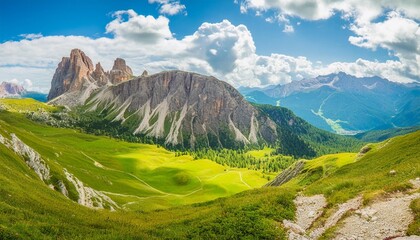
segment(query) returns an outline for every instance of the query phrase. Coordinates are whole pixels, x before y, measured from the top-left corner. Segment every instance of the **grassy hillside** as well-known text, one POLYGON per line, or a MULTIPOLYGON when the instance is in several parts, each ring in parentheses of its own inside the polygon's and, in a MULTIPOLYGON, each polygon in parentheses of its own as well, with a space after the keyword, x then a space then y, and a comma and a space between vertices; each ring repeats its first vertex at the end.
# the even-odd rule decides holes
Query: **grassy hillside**
POLYGON ((279 146, 277 150, 277 153, 288 155, 292 155, 296 157, 312 158, 316 156, 327 154, 343 152, 356 151, 365 143, 350 137, 342 136, 319 129, 311 125, 304 120, 296 116, 293 112, 286 108, 267 105, 255 105, 264 113, 277 123, 280 137, 278 141, 279 146))
POLYGON ((194 238, 219 239, 225 239, 244 236, 255 239, 280 239, 284 237, 284 231, 278 227, 277 222, 285 218, 293 218, 292 194, 265 189, 259 189, 237 195, 231 198, 221 199, 203 204, 175 208, 170 210, 149 212, 123 211, 112 212, 105 210, 92 210, 72 202, 59 193, 48 188, 24 163, 22 159, 0 144, 0 210, 0 239, 175 239, 190 239, 194 238))
POLYGON ((374 130, 361 133, 355 135, 356 138, 361 140, 365 142, 376 142, 383 141, 392 137, 398 136, 406 134, 420 130, 420 126, 414 126, 416 127, 395 128, 388 129, 384 130, 374 130))
POLYGON ((302 174, 285 185, 287 186, 300 189, 304 187, 304 193, 308 195, 324 194, 331 205, 343 202, 359 194, 363 194, 365 200, 368 201, 384 193, 407 189, 410 188, 408 181, 420 176, 420 139, 420 130, 410 134, 389 139, 383 142, 373 144, 369 144, 363 148, 366 154, 342 153, 323 156, 310 161, 306 161, 305 168, 302 174), (390 174, 391 169, 397 172, 394 174, 390 174))
MULTIPOLYGON (((66 168, 90 187, 104 192, 122 207, 113 212, 106 210, 93 210, 79 205, 56 191, 52 190, 12 151, 0 143, 0 239, 244 239, 284 239, 286 235, 282 225, 283 219, 293 219, 295 208, 293 200, 299 191, 307 195, 323 193, 327 198, 330 208, 362 193, 366 202, 385 193, 409 188, 408 180, 420 176, 420 131, 388 140, 380 143, 370 144, 363 150, 364 154, 350 153, 341 153, 322 156, 313 160, 306 160, 303 172, 284 186, 257 188, 267 182, 258 171, 229 168, 205 159, 195 160, 189 155, 177 155, 154 145, 129 143, 105 137, 83 134, 74 130, 49 127, 32 122, 19 113, 0 111, 0 134, 7 137, 13 132, 23 141, 41 154, 47 161, 56 180, 63 177, 62 169, 66 168), (390 170, 396 170, 396 175, 389 174, 390 170)), ((246 152, 256 158, 270 158, 273 149, 246 152)), ((411 207, 418 212, 417 202, 411 207)))
POLYGON ((100 191, 112 198, 122 209, 143 211, 206 201, 230 195, 264 185, 267 181, 260 172, 251 170, 226 167, 206 159, 200 159, 194 160, 190 155, 175 156, 175 153, 153 145, 130 143, 108 138, 80 133, 74 130, 49 127, 35 123, 27 119, 21 114, 9 112, 0 112, 0 134, 6 137, 11 133, 13 133, 47 160, 57 181, 65 179, 62 168, 65 168, 88 186, 100 191))

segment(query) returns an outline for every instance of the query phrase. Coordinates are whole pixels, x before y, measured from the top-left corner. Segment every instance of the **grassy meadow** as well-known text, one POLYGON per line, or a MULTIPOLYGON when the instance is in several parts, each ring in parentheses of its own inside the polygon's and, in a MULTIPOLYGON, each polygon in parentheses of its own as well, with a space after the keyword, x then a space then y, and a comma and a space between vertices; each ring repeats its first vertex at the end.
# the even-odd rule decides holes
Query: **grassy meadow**
MULTIPOLYGON (((282 224, 283 219, 293 220, 295 213, 294 198, 298 192, 308 195, 324 194, 329 202, 327 208, 332 209, 340 203, 361 194, 367 204, 373 199, 394 191, 404 191, 410 188, 409 180, 420 176, 420 131, 365 146, 362 154, 354 153, 342 153, 326 155, 312 160, 306 160, 303 172, 287 183, 279 187, 261 187, 268 181, 260 171, 226 167, 206 159, 194 159, 189 155, 178 155, 155 145, 129 143, 107 137, 84 134, 75 130, 49 127, 28 120, 19 109, 32 109, 29 102, 21 102, 12 110, 0 112, 0 135, 9 138, 12 132, 43 156, 56 179, 62 177, 64 167, 87 185, 108 195, 121 207, 115 211, 95 210, 76 204, 74 189, 69 189, 71 201, 59 192, 52 190, 12 151, 0 143, 0 239, 286 239, 286 232, 282 224), (396 174, 389 174, 392 169, 396 174)), ((257 158, 271 157, 273 149, 266 148, 247 152, 257 158)), ((418 200, 410 205, 416 215, 416 222, 410 225, 409 232, 418 234, 418 200)), ((55 111, 46 105, 40 107, 47 111, 55 111)))

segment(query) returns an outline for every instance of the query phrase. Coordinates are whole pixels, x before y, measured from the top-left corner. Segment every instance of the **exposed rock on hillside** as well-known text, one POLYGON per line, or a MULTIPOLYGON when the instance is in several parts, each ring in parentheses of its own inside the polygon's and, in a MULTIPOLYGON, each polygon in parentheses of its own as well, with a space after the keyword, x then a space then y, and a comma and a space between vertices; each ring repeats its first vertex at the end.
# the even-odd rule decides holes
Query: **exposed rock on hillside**
POLYGON ((266 184, 265 186, 278 186, 282 185, 298 175, 303 169, 304 165, 304 161, 298 161, 293 165, 281 172, 281 174, 277 175, 274 180, 266 184))
POLYGON ((229 142, 244 144, 256 143, 260 140, 268 142, 274 142, 277 135, 275 123, 263 115, 255 108, 247 102, 243 98, 233 87, 224 82, 214 78, 192 73, 180 71, 170 71, 148 76, 144 76, 103 89, 92 97, 87 104, 90 111, 101 111, 105 109, 114 120, 137 122, 132 133, 139 134, 144 134, 151 137, 164 138, 167 144, 184 144, 194 146, 198 144, 205 146, 221 146, 228 147, 229 142))
POLYGON ((26 163, 44 182, 50 179, 50 170, 44 159, 42 159, 40 154, 27 145, 22 141, 14 134, 12 132, 10 141, 1 135, 0 136, 0 142, 7 147, 12 150, 18 155, 24 159, 26 163))
MULTIPOLYGON (((32 169, 44 183, 48 184, 51 189, 61 192, 64 196, 68 197, 68 186, 65 185, 64 182, 55 176, 50 172, 50 168, 46 160, 44 160, 40 154, 20 139, 13 133, 9 134, 11 139, 4 137, 0 134, 0 144, 2 144, 22 158, 31 170, 32 169), (56 179, 58 186, 53 186, 50 182, 51 179, 56 179)), ((76 177, 65 169, 64 170, 65 176, 70 183, 74 185, 78 194, 78 203, 81 205, 92 208, 102 209, 106 208, 113 210, 120 207, 110 198, 101 192, 86 186, 76 177)))
POLYGON ((73 184, 77 191, 79 196, 78 203, 81 205, 91 208, 103 209, 106 208, 111 210, 115 210, 115 208, 119 208, 117 204, 110 198, 106 195, 98 191, 86 186, 76 177, 72 174, 67 171, 67 169, 63 169, 66 177, 69 182, 73 184))

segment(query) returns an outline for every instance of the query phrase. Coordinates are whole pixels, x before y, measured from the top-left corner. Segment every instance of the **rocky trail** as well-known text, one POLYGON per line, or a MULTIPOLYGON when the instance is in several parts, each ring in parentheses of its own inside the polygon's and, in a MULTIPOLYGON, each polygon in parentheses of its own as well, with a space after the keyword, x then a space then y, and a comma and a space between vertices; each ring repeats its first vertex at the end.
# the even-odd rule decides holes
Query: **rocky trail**
POLYGON ((296 218, 294 222, 286 220, 282 223, 288 230, 288 240, 308 240, 317 239, 323 235, 329 228, 336 226, 335 237, 336 240, 392 239, 420 239, 420 236, 406 236, 406 231, 409 224, 415 219, 409 205, 414 200, 420 198, 420 193, 416 192, 420 186, 420 178, 409 181, 413 185, 413 189, 407 193, 394 193, 376 200, 368 206, 362 206, 362 197, 359 196, 337 206, 331 215, 325 220, 324 218, 320 227, 310 229, 316 221, 321 221, 319 218, 323 215, 327 202, 323 195, 317 195, 309 197, 299 196, 295 199, 296 211, 296 218))

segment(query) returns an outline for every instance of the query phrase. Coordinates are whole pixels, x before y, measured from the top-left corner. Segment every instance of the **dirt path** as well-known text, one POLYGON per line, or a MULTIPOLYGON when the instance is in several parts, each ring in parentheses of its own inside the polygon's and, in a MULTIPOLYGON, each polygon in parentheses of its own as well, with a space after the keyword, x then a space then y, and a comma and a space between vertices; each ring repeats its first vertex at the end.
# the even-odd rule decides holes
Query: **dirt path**
POLYGON ((417 194, 396 196, 383 201, 379 201, 371 205, 356 211, 353 215, 344 220, 343 226, 336 232, 337 234, 335 239, 355 239, 383 239, 393 237, 405 236, 405 231, 410 223, 413 221, 413 216, 410 208, 409 207, 410 203, 415 199, 420 197, 420 193, 415 193, 417 194))
POLYGON ((321 194, 322 195, 317 195, 309 197, 299 196, 294 200, 294 202, 297 208, 296 215, 296 222, 300 227, 306 231, 312 224, 323 212, 324 207, 326 207, 327 203, 325 197, 321 194))
POLYGON ((413 221, 414 217, 409 206, 413 200, 420 198, 420 193, 416 192, 420 187, 420 177, 409 181, 414 187, 410 193, 397 193, 392 195, 385 199, 380 199, 376 201, 368 206, 362 208, 362 197, 360 196, 349 200, 342 204, 338 205, 337 210, 328 217, 323 226, 317 228, 310 232, 308 230, 311 226, 322 214, 326 205, 326 201, 323 195, 317 195, 310 197, 299 196, 295 199, 296 211, 296 221, 292 222, 287 220, 283 221, 283 225, 289 231, 288 240, 307 240, 318 239, 328 229, 335 226, 344 217, 346 217, 346 213, 352 214, 343 220, 335 234, 335 240, 342 240, 388 239, 400 237, 401 240, 406 239, 412 240, 416 239, 420 240, 420 236, 415 236, 405 237, 408 225, 413 221))

